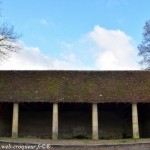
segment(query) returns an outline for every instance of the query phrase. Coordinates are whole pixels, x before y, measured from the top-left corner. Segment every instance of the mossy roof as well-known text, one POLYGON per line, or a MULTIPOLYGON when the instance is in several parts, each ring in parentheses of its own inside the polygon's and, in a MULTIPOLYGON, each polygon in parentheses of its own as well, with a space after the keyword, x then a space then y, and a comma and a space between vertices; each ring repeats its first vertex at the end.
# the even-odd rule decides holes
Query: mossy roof
POLYGON ((97 103, 108 103, 115 102, 117 103, 122 102, 127 103, 127 102, 131 103, 140 102, 145 103, 150 102, 150 71, 0 71, 0 102, 74 102, 97 103))

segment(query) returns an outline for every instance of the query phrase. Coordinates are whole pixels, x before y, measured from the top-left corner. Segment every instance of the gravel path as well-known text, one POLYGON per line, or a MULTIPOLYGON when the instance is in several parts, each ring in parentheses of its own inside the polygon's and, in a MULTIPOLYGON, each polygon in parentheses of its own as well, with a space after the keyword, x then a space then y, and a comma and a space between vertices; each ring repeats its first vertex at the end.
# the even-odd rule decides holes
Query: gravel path
POLYGON ((134 139, 122 140, 100 140, 96 141, 90 140, 61 140, 55 141, 47 139, 48 140, 38 139, 21 139, 21 138, 14 140, 16 139, 7 138, 4 139, 0 139, 0 150, 2 149, 5 150, 11 149, 20 150, 150 150, 150 140, 148 139, 132 140, 134 139))

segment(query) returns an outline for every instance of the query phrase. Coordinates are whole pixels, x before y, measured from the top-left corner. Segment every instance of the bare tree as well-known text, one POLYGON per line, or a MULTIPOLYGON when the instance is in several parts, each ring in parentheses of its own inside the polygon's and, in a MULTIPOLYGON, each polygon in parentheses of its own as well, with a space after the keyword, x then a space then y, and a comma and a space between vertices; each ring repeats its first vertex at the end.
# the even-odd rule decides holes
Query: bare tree
POLYGON ((0 59, 1 61, 7 58, 9 58, 7 57, 11 54, 10 53, 19 51, 20 50, 20 46, 18 40, 18 39, 20 36, 15 32, 14 27, 15 26, 9 25, 6 23, 4 23, 0 25, 0 59))
POLYGON ((141 43, 138 47, 139 51, 139 56, 142 56, 143 58, 141 62, 140 62, 144 67, 146 69, 150 70, 150 20, 146 21, 144 28, 143 39, 141 43))

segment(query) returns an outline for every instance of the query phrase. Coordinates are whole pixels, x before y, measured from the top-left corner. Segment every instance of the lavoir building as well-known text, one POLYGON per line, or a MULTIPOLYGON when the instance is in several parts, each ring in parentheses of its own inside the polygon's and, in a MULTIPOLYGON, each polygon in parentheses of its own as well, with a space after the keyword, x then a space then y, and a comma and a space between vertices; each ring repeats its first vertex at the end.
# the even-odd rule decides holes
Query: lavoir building
POLYGON ((0 71, 0 137, 8 137, 17 138, 26 137, 52 139, 112 139, 135 138, 150 138, 150 71, 0 71))

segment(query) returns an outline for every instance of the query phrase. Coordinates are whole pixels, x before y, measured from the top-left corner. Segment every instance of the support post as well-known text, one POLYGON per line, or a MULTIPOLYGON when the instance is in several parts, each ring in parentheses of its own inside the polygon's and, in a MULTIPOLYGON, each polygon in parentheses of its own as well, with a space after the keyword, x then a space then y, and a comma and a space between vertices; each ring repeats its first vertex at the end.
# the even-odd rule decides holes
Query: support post
POLYGON ((13 106, 13 112, 12 125, 12 138, 18 138, 18 126, 19 112, 19 104, 18 103, 14 103, 13 106))
POLYGON ((139 138, 139 128, 138 119, 138 115, 137 104, 132 104, 132 124, 133 134, 133 138, 139 138))
POLYGON ((92 139, 94 140, 98 140, 98 108, 97 104, 92 104, 92 139))
POLYGON ((52 124, 52 138, 53 140, 57 140, 58 138, 58 105, 59 104, 55 103, 53 105, 53 111, 52 124))

